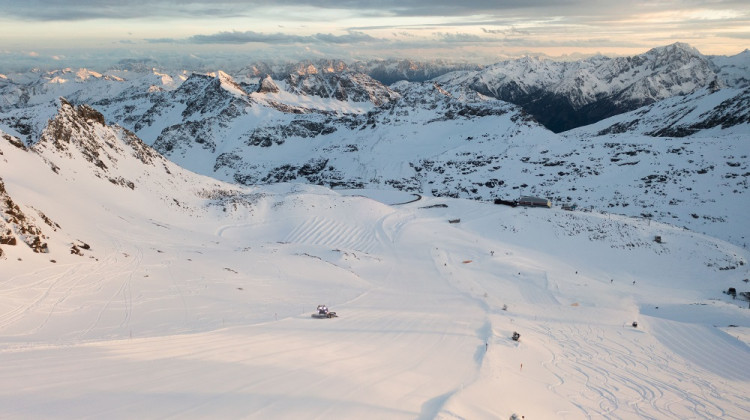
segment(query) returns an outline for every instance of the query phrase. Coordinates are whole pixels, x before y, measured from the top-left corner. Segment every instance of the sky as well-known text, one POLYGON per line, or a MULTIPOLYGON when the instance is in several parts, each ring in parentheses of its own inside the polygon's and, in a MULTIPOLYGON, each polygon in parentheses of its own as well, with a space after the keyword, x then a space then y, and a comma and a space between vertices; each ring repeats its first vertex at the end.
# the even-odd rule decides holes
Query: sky
POLYGON ((0 71, 37 67, 85 66, 103 69, 122 60, 160 63, 180 66, 223 65, 241 61, 334 58, 346 60, 382 58, 466 61, 484 64, 524 55, 538 55, 567 59, 596 54, 612 55, 632 55, 676 42, 685 42, 707 55, 734 55, 750 47, 750 3, 745 0, 462 0, 250 0, 22 0, 0 0, 0 71))

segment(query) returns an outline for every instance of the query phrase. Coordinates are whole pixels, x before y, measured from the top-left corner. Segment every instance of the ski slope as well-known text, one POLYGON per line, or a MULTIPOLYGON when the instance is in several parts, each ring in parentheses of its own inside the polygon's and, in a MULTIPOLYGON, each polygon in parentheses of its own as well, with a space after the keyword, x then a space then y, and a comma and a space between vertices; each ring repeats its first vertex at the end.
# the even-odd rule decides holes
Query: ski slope
MULTIPOLYGON (((94 206, 80 214, 64 214, 63 205, 47 214, 84 234, 93 246, 84 256, 35 254, 8 246, 0 282, 0 418, 224 418, 495 419, 517 413, 531 419, 628 418, 750 418, 750 339, 750 309, 720 292, 747 275, 747 250, 681 229, 620 216, 542 209, 512 208, 471 201, 368 191, 335 191, 302 185, 282 184, 252 189, 259 197, 246 207, 187 216, 176 210, 139 209, 138 203, 118 203, 129 211, 110 212, 94 206), (340 318, 320 320, 309 317, 318 303, 326 303, 340 318), (716 269, 718 261, 743 261, 741 272, 716 269), (662 234, 665 244, 653 243, 653 234, 662 234), (518 343, 509 339, 514 330, 522 334, 518 343)), ((60 197, 37 197, 16 187, 13 191, 43 208, 60 197)))

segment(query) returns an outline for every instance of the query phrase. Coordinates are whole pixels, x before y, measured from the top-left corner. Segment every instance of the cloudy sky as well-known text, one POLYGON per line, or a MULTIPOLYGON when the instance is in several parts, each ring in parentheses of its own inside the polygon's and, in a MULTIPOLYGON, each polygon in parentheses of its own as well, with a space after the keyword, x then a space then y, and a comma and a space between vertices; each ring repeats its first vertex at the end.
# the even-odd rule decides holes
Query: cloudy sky
POLYGON ((145 60, 183 65, 253 60, 319 58, 363 59, 379 58, 444 59, 488 63, 526 54, 575 57, 594 54, 623 55, 642 53, 653 47, 684 41, 706 54, 734 55, 750 47, 750 2, 744 0, 335 0, 0 0, 0 67, 67 65, 97 67, 122 59, 145 60))

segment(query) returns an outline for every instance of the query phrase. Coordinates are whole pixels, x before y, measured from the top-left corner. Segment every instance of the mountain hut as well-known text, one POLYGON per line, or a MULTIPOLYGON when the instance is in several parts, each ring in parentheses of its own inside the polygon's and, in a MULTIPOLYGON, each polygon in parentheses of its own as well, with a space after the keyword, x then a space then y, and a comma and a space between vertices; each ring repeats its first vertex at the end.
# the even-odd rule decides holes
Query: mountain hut
POLYGON ((531 196, 523 196, 518 200, 518 204, 522 206, 540 207, 544 207, 551 208, 551 202, 549 199, 531 196))

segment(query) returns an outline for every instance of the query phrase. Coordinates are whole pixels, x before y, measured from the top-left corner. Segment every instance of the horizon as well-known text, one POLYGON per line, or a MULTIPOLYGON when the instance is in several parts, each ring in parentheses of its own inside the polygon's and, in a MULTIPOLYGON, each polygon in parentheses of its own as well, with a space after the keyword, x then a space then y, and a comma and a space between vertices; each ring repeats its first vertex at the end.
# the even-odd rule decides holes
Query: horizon
POLYGON ((338 59, 348 62, 360 60, 387 59, 423 61, 443 60, 484 64, 525 56, 537 56, 561 60, 573 60, 596 55, 615 56, 638 55, 653 48, 680 42, 691 45, 703 54, 732 56, 747 49, 750 36, 750 7, 744 2, 732 0, 714 2, 709 6, 689 0, 655 4, 647 2, 608 2, 547 0, 494 2, 475 0, 456 4, 446 1, 385 1, 374 7, 368 2, 352 0, 346 2, 287 0, 281 2, 224 0, 218 2, 184 1, 176 8, 172 0, 133 0, 124 2, 77 0, 63 4, 50 0, 33 0, 22 3, 9 0, 0 0, 5 16, 0 19, 0 72, 10 72, 71 67, 84 67, 104 71, 125 60, 154 62, 166 68, 232 67, 244 62, 338 59))
POLYGON ((677 41, 670 44, 654 46, 643 51, 629 55, 593 53, 589 54, 576 53, 558 56, 550 56, 543 53, 526 53, 515 56, 498 57, 496 61, 484 61, 456 58, 428 57, 422 58, 396 57, 344 58, 335 56, 301 57, 273 57, 235 56, 231 59, 223 52, 211 58, 199 59, 194 56, 183 56, 169 57, 161 60, 152 56, 132 57, 115 57, 110 61, 101 61, 97 62, 85 57, 72 60, 59 60, 41 61, 38 54, 30 55, 36 60, 38 65, 20 64, 15 66, 0 62, 0 75, 22 74, 29 72, 45 72, 85 70, 101 73, 116 71, 138 71, 137 68, 147 68, 155 71, 178 72, 182 71, 211 73, 218 71, 237 72, 247 67, 259 64, 276 65, 292 65, 309 62, 313 64, 331 61, 340 61, 348 65, 360 62, 392 61, 399 62, 410 62, 423 64, 434 63, 442 63, 448 65, 469 65, 488 66, 502 62, 516 60, 530 57, 559 62, 584 60, 592 57, 601 56, 611 58, 642 55, 653 49, 666 48, 673 45, 682 44, 694 49, 703 56, 729 57, 746 53, 750 47, 731 55, 717 55, 705 54, 691 44, 677 41))

